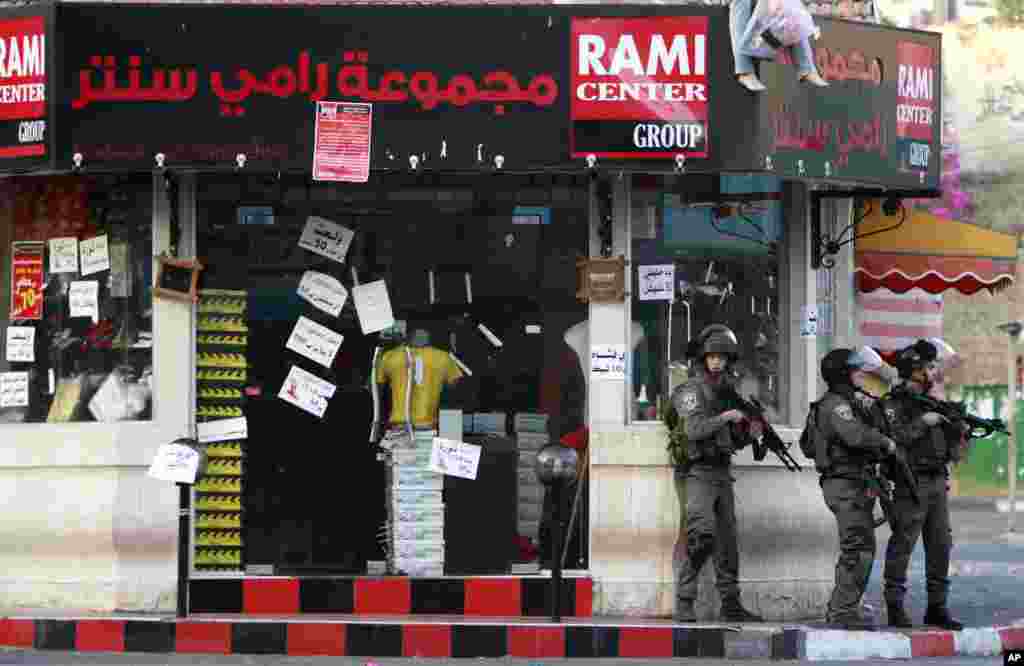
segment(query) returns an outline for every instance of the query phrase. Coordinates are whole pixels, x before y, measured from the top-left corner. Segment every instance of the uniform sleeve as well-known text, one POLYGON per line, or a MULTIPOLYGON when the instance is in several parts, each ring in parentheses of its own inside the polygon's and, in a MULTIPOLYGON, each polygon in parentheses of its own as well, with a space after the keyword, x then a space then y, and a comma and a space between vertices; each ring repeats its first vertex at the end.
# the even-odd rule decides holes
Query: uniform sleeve
POLYGON ((856 416, 851 405, 844 400, 837 400, 824 405, 818 414, 818 418, 827 422, 831 431, 835 433, 848 448, 880 451, 885 450, 888 444, 888 438, 879 430, 861 422, 856 416))
POLYGON ((922 421, 918 415, 901 404, 899 400, 889 399, 884 402, 884 410, 892 438, 901 445, 906 445, 924 437, 929 427, 922 421))
POLYGON ((674 405, 680 417, 684 419, 684 431, 687 438, 691 440, 699 440, 711 437, 722 427, 727 423, 720 415, 711 413, 701 385, 687 385, 673 397, 674 405))

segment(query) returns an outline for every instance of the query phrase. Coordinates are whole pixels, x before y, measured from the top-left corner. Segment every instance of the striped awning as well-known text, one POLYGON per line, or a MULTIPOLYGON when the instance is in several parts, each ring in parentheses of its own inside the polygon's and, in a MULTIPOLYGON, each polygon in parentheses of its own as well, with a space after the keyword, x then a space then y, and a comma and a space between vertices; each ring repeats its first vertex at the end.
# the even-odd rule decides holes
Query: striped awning
POLYGON ((860 292, 873 292, 882 288, 897 293, 920 289, 932 294, 938 294, 948 289, 955 289, 966 294, 972 294, 982 289, 997 291, 1007 287, 1014 282, 1017 257, 1017 237, 968 224, 939 218, 925 211, 914 209, 909 211, 904 222, 895 229, 883 231, 899 222, 898 216, 885 216, 881 210, 881 203, 875 200, 870 214, 857 226, 856 259, 856 280, 860 292))
POLYGON ((897 293, 884 288, 880 288, 869 293, 858 294, 859 318, 859 331, 862 343, 883 351, 897 350, 913 344, 916 340, 942 336, 943 299, 941 295, 929 293, 919 288, 915 288, 904 293, 897 293))

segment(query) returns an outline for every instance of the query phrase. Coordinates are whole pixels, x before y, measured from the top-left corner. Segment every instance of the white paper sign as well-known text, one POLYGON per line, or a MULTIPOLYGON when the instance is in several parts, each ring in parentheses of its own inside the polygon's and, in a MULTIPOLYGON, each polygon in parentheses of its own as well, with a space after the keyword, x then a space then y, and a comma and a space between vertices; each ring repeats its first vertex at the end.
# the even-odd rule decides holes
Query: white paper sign
POLYGON ((816 337, 818 330, 818 311, 816 305, 804 305, 801 309, 801 315, 800 334, 802 338, 811 338, 816 337))
POLYGON ((344 338, 343 336, 305 317, 300 316, 286 344, 286 348, 314 361, 329 369, 344 338))
POLYGON ((29 402, 28 397, 28 372, 6 372, 0 374, 0 407, 7 407, 28 406, 29 402))
POLYGON ((310 251, 343 264, 349 247, 355 233, 340 225, 320 217, 309 216, 299 240, 299 246, 310 251))
POLYGON ((594 379, 625 379, 626 361, 626 345, 591 345, 591 372, 594 379))
POLYGON ((159 446, 147 474, 155 479, 179 483, 194 484, 197 475, 200 458, 199 453, 191 447, 179 444, 164 444, 159 446))
POLYGON ((432 471, 443 474, 472 480, 476 480, 481 452, 480 446, 442 438, 434 438, 432 446, 429 468, 432 471))
POLYGON ((651 265, 638 267, 639 287, 639 299, 645 301, 672 301, 674 284, 674 264, 666 265, 651 265))
POLYGON ((293 366, 283 384, 278 397, 318 417, 322 418, 326 410, 329 399, 333 396, 336 389, 335 385, 326 382, 297 366, 293 366))
POLYGON ((102 235, 91 239, 80 241, 79 248, 81 260, 81 274, 84 276, 110 269, 107 235, 102 235))
POLYGON ((78 241, 76 237, 63 237, 61 238, 54 238, 49 240, 50 264, 50 273, 78 273, 78 241))
POLYGON ((70 317, 90 317, 95 324, 98 320, 99 311, 98 298, 98 281, 75 281, 70 284, 68 299, 69 298, 70 317))
POLYGON ((380 331, 393 325, 394 320, 386 284, 383 280, 376 281, 353 287, 352 291, 353 301, 356 308, 363 334, 367 334, 380 331))
POLYGON ((336 279, 328 275, 314 271, 306 271, 301 279, 298 289, 299 296, 320 310, 333 316, 339 315, 348 297, 348 290, 336 279))
POLYGON ((247 421, 245 417, 236 417, 205 422, 197 424, 198 442, 205 443, 247 438, 247 421))
POLYGON ((10 362, 35 362, 34 352, 35 328, 31 326, 11 326, 7 329, 6 352, 6 359, 10 362))

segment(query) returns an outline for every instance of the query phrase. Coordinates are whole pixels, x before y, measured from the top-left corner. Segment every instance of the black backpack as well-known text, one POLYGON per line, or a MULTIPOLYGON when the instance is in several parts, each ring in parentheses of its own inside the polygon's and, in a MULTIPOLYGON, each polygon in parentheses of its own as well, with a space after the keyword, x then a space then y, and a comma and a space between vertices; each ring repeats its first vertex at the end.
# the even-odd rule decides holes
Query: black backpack
POLYGON ((811 402, 804 428, 799 439, 799 444, 801 452, 808 458, 814 460, 817 452, 815 437, 817 430, 816 417, 817 419, 817 407, 820 401, 811 402))

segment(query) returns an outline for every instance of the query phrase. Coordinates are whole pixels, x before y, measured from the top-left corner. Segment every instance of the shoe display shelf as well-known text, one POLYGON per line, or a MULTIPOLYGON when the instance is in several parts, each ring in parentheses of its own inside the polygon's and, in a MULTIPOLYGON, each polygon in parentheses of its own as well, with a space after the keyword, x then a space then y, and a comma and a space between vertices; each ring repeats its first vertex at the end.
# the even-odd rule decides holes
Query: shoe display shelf
MULTIPOLYGON (((245 416, 245 389, 248 365, 247 360, 248 329, 246 323, 247 292, 230 290, 200 290, 197 308, 196 347, 196 419, 199 423, 222 419, 245 416)), ((241 500, 245 474, 245 440, 232 440, 203 444, 208 460, 195 486, 193 547, 193 563, 197 572, 242 572, 244 565, 244 548, 242 537, 244 515, 241 500)))

